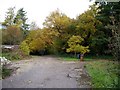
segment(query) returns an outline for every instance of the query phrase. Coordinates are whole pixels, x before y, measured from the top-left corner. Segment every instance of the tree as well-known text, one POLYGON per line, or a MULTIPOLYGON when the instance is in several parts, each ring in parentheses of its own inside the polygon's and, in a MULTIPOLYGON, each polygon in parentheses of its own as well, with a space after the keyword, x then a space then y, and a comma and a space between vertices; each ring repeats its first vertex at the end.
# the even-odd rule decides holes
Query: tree
POLYGON ((20 8, 17 12, 17 14, 14 19, 14 23, 19 26, 20 26, 22 30, 27 30, 29 28, 29 24, 26 23, 28 18, 26 16, 27 12, 25 12, 23 8, 20 8))
POLYGON ((109 29, 109 31, 110 31, 112 35, 108 37, 110 37, 110 42, 108 43, 110 43, 109 47, 110 45, 114 58, 115 56, 115 60, 120 60, 120 54, 119 56, 120 50, 120 29, 119 31, 120 25, 120 9, 119 5, 120 7, 120 2, 108 2, 106 5, 102 4, 101 3, 99 7, 100 9, 98 17, 100 21, 101 20, 104 24, 105 28, 104 26, 105 29, 109 29))
POLYGON ((57 34, 55 31, 49 29, 49 30, 45 28, 44 29, 40 30, 42 29, 34 30, 30 31, 29 35, 28 36, 23 42, 25 41, 27 43, 30 50, 30 52, 35 53, 33 52, 38 52, 39 53, 41 51, 45 51, 47 48, 48 47, 53 44, 53 40, 55 36, 56 38, 57 34))
POLYGON ((8 26, 6 30, 5 28, 2 32, 3 43, 2 41, 3 44, 13 45, 20 44, 21 40, 22 42, 23 37, 22 34, 23 36, 22 32, 19 27, 15 25, 10 25, 12 26, 8 26))
POLYGON ((89 44, 90 48, 91 54, 98 55, 96 56, 101 55, 110 54, 110 51, 108 49, 108 37, 103 30, 98 29, 92 37, 92 38, 89 42, 90 46, 89 44))
POLYGON ((15 14, 14 9, 15 11, 15 7, 11 7, 7 9, 9 10, 6 12, 6 16, 4 22, 2 22, 2 25, 6 27, 12 25, 18 25, 18 26, 22 28, 20 29, 27 30, 29 27, 30 26, 26 23, 28 18, 26 16, 27 12, 24 11, 23 8, 20 8, 17 12, 17 14, 15 14))
MULTIPOLYGON (((13 26, 18 27, 16 28, 17 29, 17 28, 20 28, 21 31, 20 32, 22 32, 21 34, 23 34, 22 37, 19 37, 19 38, 23 38, 23 37, 26 38, 27 34, 28 34, 27 28, 28 29, 29 27, 28 27, 29 25, 26 23, 27 22, 26 12, 23 10, 23 8, 20 9, 17 11, 17 14, 14 12, 15 7, 12 7, 8 9, 8 11, 6 12, 6 16, 4 22, 2 22, 2 27, 3 27, 3 29, 7 29, 5 31, 2 32, 6 32, 8 34, 8 31, 10 34, 11 32, 10 33, 8 29, 9 29, 9 27, 12 27, 13 28, 13 26)), ((4 40, 5 42, 10 42, 11 41, 12 42, 11 40, 10 41, 5 41, 5 40, 9 40, 9 39, 6 39, 4 40)), ((13 30, 15 30, 14 32, 16 32, 17 30, 15 30, 15 28, 12 30, 13 33, 13 30)), ((10 36, 7 36, 3 38, 6 38, 10 36)), ((12 37, 12 36, 11 36, 12 37)), ((13 44, 13 43, 12 44, 13 44)))
POLYGON ((48 16, 43 24, 46 28, 50 28, 55 30, 59 32, 60 33, 65 33, 66 32, 66 28, 70 25, 71 21, 72 20, 68 17, 63 13, 62 13, 58 10, 57 10, 53 12, 48 16))
POLYGON ((2 24, 2 25, 6 27, 12 25, 14 25, 15 12, 14 11, 15 7, 10 7, 9 9, 8 7, 8 12, 7 10, 5 20, 2 24))
MULTIPOLYGON (((62 13, 58 10, 57 10, 53 12, 48 16, 43 24, 45 28, 51 29, 55 31, 56 33, 60 33, 59 34, 54 40, 54 44, 53 48, 58 50, 55 50, 59 52, 65 51, 66 47, 67 47, 67 43, 66 43, 69 38, 70 38, 72 32, 73 33, 73 31, 71 31, 70 27, 72 26, 71 23, 72 25, 72 20, 63 13, 62 13)), ((56 51, 55 53, 57 53, 56 51)))
POLYGON ((88 10, 84 13, 78 16, 76 22, 77 23, 76 26, 76 34, 81 36, 84 40, 85 42, 84 41, 84 46, 88 46, 89 45, 89 41, 95 33, 97 30, 96 26, 101 24, 101 22, 95 18, 95 17, 97 13, 97 9, 94 4, 93 6, 91 6, 90 10, 88 10))
POLYGON ((75 54, 78 53, 82 54, 81 55, 81 56, 80 60, 83 61, 84 54, 88 52, 89 52, 89 48, 88 50, 89 46, 85 46, 87 47, 81 45, 81 43, 85 40, 79 36, 75 36, 73 35, 68 41, 68 43, 67 41, 69 48, 65 51, 70 52, 75 52, 75 54))
POLYGON ((36 23, 37 22, 31 22, 30 26, 30 30, 35 30, 39 29, 39 28, 36 23))

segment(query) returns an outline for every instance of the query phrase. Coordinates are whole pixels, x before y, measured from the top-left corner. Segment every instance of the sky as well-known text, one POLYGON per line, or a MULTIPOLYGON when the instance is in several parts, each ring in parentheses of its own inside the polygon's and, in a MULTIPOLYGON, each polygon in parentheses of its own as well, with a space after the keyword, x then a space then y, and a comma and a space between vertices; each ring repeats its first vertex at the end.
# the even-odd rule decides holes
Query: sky
POLYGON ((0 0, 0 22, 3 22, 5 18, 5 14, 6 14, 8 8, 16 6, 14 7, 16 7, 15 12, 19 9, 21 8, 25 8, 23 9, 27 12, 28 22, 28 23, 32 22, 36 22, 37 25, 41 28, 44 26, 42 25, 45 20, 46 17, 50 15, 49 14, 53 11, 57 10, 58 9, 63 13, 65 13, 68 17, 73 18, 74 18, 85 11, 89 8, 89 4, 90 5, 94 2, 89 2, 89 0, 0 0))

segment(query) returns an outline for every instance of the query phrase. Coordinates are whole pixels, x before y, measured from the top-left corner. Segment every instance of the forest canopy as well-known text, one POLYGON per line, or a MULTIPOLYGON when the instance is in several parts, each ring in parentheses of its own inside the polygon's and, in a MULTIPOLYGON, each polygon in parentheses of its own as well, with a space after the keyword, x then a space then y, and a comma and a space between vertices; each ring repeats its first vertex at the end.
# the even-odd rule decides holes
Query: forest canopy
POLYGON ((36 22, 32 22, 31 25, 27 24, 27 19, 28 19, 26 15, 27 12, 22 8, 19 9, 15 15, 14 9, 16 8, 9 8, 5 19, 3 23, 2 21, 2 25, 4 28, 2 30, 2 36, 3 40, 2 44, 9 44, 13 45, 20 44, 21 48, 24 48, 28 51, 27 54, 34 53, 38 53, 43 52, 49 54, 83 54, 84 57, 84 54, 101 55, 111 55, 111 54, 117 58, 115 59, 120 59, 119 55, 120 51, 120 29, 119 31, 120 25, 120 2, 110 2, 112 3, 102 4, 93 4, 88 10, 83 13, 79 15, 74 19, 72 19, 65 14, 61 12, 58 10, 51 12, 49 16, 47 16, 43 24, 44 26, 42 29, 38 28, 35 23, 36 22))

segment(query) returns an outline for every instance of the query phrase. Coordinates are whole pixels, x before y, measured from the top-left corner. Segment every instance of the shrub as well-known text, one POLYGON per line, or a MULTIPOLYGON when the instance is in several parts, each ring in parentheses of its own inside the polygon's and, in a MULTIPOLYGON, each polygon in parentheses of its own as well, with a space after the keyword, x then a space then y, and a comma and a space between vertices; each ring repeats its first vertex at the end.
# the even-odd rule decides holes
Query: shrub
POLYGON ((29 55, 30 54, 30 50, 28 44, 27 45, 26 41, 23 41, 20 46, 20 48, 23 52, 25 55, 29 55))

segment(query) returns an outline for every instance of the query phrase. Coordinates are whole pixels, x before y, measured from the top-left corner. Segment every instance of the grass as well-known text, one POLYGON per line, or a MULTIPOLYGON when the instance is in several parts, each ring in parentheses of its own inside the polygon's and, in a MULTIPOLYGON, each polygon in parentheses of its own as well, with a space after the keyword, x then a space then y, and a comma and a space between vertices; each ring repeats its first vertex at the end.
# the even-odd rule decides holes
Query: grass
MULTIPOLYGON (((59 57, 63 60, 68 61, 79 61, 80 59, 73 57, 59 57)), ((89 61, 94 59, 88 58, 84 58, 85 61, 89 61)))
MULTIPOLYGON (((3 52, 5 53, 0 53, 1 58, 2 57, 6 57, 5 58, 11 61, 14 61, 23 59, 28 58, 27 56, 23 58, 21 55, 16 52, 3 52)), ((7 69, 7 68, 3 66, 1 70, 0 77, 0 79, 3 79, 11 75, 12 71, 11 69, 7 69)))
POLYGON ((28 56, 23 55, 23 56, 15 52, 8 52, 6 53, 1 53, 0 55, 1 57, 5 57, 7 59, 11 61, 22 60, 27 59, 32 57, 30 55, 28 56))
MULTIPOLYGON (((91 61, 95 60, 108 59, 110 60, 114 58, 111 56, 94 56, 88 55, 90 56, 85 56, 84 59, 84 61, 91 61)), ((61 58, 61 60, 70 61, 79 61, 80 59, 76 57, 71 56, 71 57, 67 55, 68 56, 63 55, 59 55, 61 56, 57 56, 61 58)))
POLYGON ((60 56, 61 60, 70 61, 78 61, 79 59, 72 57, 61 57, 60 56))
POLYGON ((3 79, 11 75, 12 71, 11 69, 8 69, 4 67, 2 69, 2 79, 3 79))
POLYGON ((4 57, 9 60, 20 60, 20 56, 18 54, 12 53, 1 53, 0 57, 1 56, 4 57))
POLYGON ((118 63, 114 61, 103 60, 105 61, 101 60, 96 60, 98 61, 89 62, 86 64, 86 68, 88 72, 89 76, 90 75, 93 88, 113 88, 118 87, 118 67, 117 69, 118 63))
MULTIPOLYGON (((60 60, 71 61, 79 61, 80 59, 74 56, 66 55, 58 55, 56 56, 60 58, 60 60)), ((91 60, 91 58, 85 58, 85 60, 91 60)))
MULTIPOLYGON (((91 78, 92 86, 94 88, 114 88, 119 86, 118 83, 118 63, 116 61, 112 61, 113 57, 111 56, 85 56, 84 59, 84 61, 88 61, 87 62, 85 67, 88 73, 91 78)), ((71 61, 78 61, 79 59, 74 57, 66 56, 59 56, 60 58, 60 60, 71 61)))

